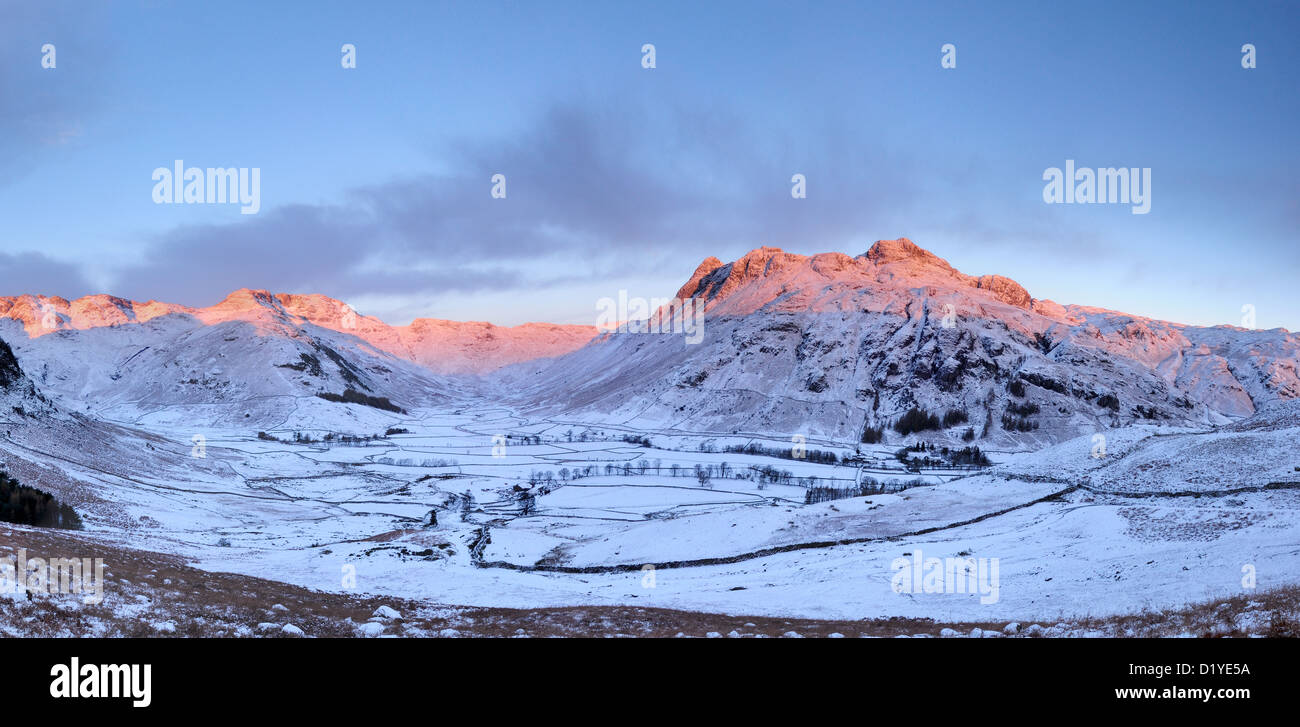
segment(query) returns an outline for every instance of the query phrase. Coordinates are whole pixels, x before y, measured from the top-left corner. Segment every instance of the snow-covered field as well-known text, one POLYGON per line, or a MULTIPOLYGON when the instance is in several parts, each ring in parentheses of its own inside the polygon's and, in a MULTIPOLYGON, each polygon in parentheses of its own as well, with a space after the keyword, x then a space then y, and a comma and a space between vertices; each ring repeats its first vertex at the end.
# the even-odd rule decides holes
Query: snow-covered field
MULTIPOLYGON (((395 414, 306 397, 280 427, 264 431, 186 426, 186 421, 211 421, 181 407, 144 412, 123 404, 100 414, 120 427, 103 452, 74 454, 12 436, 0 444, 0 460, 21 456, 27 466, 54 469, 90 490, 82 505, 91 535, 137 548, 181 555, 206 570, 247 574, 325 591, 355 591, 450 604, 530 608, 573 605, 637 605, 734 614, 846 619, 906 616, 951 621, 1044 620, 1166 609, 1252 590, 1300 582, 1300 491, 1287 485, 1300 481, 1300 431, 1289 417, 1264 427, 1237 426, 1208 431, 1134 426, 1105 433, 1103 457, 1094 438, 1079 438, 1033 453, 990 453, 996 466, 978 472, 936 468, 908 473, 892 456, 898 445, 863 446, 863 468, 717 450, 749 442, 744 437, 639 431, 652 444, 625 441, 626 429, 530 418, 487 400, 464 399, 449 407, 395 414), (996 563, 996 574, 957 593, 952 575, 936 588, 897 588, 898 563, 932 558, 996 563), (848 487, 864 476, 906 489, 804 505, 809 485, 848 487), (116 472, 106 458, 148 447, 166 466, 116 472), (324 440, 329 434, 375 437, 353 445, 324 440), (701 465, 713 471, 706 483, 695 475, 701 465)), ((849 450, 809 442, 809 450, 849 450)), ((777 450, 774 436, 758 443, 777 450)))

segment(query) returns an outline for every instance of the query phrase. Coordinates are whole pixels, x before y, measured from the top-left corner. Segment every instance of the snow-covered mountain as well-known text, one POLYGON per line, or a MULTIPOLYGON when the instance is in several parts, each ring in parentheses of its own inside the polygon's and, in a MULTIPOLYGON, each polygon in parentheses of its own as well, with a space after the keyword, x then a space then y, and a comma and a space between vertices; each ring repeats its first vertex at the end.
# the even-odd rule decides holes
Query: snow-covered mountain
POLYGON ((205 422, 252 424, 284 421, 302 400, 321 393, 342 395, 351 390, 382 403, 384 398, 397 407, 437 404, 455 396, 464 384, 447 377, 483 373, 510 363, 569 352, 593 337, 595 328, 532 323, 508 329, 488 324, 419 319, 408 326, 389 326, 376 318, 358 315, 342 302, 319 295, 279 295, 244 289, 205 309, 152 301, 141 303, 101 294, 73 300, 27 295, 0 299, 0 335, 11 341, 18 360, 43 391, 61 401, 69 411, 106 411, 117 408, 119 417, 134 418, 123 407, 149 412, 169 407, 205 422))
MULTIPOLYGON (((439 375, 483 374, 514 363, 561 355, 580 348, 596 335, 595 326, 561 325, 546 323, 527 323, 512 327, 498 326, 484 322, 466 322, 420 318, 405 326, 390 326, 377 318, 358 315, 340 301, 321 295, 296 295, 283 294, 274 296, 274 301, 288 313, 320 327, 357 337, 379 350, 418 364, 439 375)), ((241 290, 235 296, 247 293, 241 290)))
POLYGON ((405 326, 390 326, 377 318, 359 315, 343 302, 321 295, 273 294, 242 288, 211 308, 195 308, 154 301, 142 303, 105 295, 88 296, 72 301, 57 297, 32 296, 0 297, 0 318, 18 322, 27 338, 35 339, 61 331, 81 331, 144 324, 160 319, 181 320, 210 327, 233 322, 260 324, 269 321, 291 328, 308 324, 358 339, 376 350, 410 361, 438 374, 482 374, 513 363, 564 354, 581 347, 597 333, 595 327, 534 322, 507 328, 483 322, 462 322, 420 318, 405 326))
POLYGON ((37 387, 72 411, 177 407, 205 421, 248 424, 286 418, 302 398, 349 391, 404 407, 436 404, 455 398, 484 375, 505 401, 548 415, 649 427, 727 433, 805 434, 853 442, 868 428, 886 429, 914 406, 950 421, 936 436, 953 440, 966 436, 1031 448, 1134 421, 1214 425, 1251 414, 1264 404, 1300 398, 1300 337, 1286 331, 1189 326, 1035 298, 1013 280, 997 275, 969 276, 906 239, 880 241, 857 258, 833 252, 808 257, 762 247, 729 264, 706 258, 677 294, 702 310, 703 337, 697 346, 684 334, 603 333, 592 327, 531 324, 511 328, 425 319, 394 327, 327 297, 240 290, 208 309, 93 295, 73 301, 32 296, 0 299, 0 331, 37 387))
POLYGON ((252 425, 282 421, 298 407, 299 400, 324 394, 343 395, 350 390, 381 403, 384 398, 396 407, 445 401, 455 388, 422 367, 379 350, 358 337, 320 327, 287 310, 274 296, 256 291, 238 291, 214 308, 193 310, 159 303, 138 304, 104 296, 67 303, 53 299, 20 298, 10 304, 5 318, 0 318, 0 334, 9 340, 22 367, 42 391, 71 411, 102 412, 117 409, 117 418, 134 419, 134 413, 173 409, 183 420, 252 425))
POLYGON ((1300 337, 1287 331, 1185 326, 1102 309, 1035 299, 1017 282, 997 275, 969 276, 906 239, 880 241, 857 258, 833 252, 809 257, 764 247, 726 265, 714 257, 704 260, 676 296, 704 309, 704 340, 693 346, 682 333, 612 332, 567 357, 506 368, 499 377, 516 402, 550 414, 565 412, 573 418, 688 431, 798 433, 853 440, 867 427, 887 427, 915 405, 937 415, 960 410, 968 419, 946 429, 952 439, 973 428, 975 435, 1032 447, 1135 421, 1212 424, 1251 414, 1263 404, 1300 397, 1300 337))

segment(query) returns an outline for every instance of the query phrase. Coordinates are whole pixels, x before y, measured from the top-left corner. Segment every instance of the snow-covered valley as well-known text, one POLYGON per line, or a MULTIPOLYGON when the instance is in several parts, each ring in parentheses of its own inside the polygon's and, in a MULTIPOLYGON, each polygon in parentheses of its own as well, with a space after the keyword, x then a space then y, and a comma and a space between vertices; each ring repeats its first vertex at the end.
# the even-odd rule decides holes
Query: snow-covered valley
POLYGON ((880 483, 926 482, 898 492, 805 504, 806 477, 845 487, 859 477, 857 468, 758 455, 698 451, 745 439, 643 433, 654 447, 624 442, 622 432, 524 418, 488 402, 400 415, 364 413, 341 432, 331 404, 307 400, 290 427, 266 432, 273 442, 247 430, 177 427, 165 412, 143 412, 125 433, 83 464, 34 433, 11 432, 3 446, 9 471, 38 478, 42 470, 63 472, 72 499, 84 487, 88 533, 137 548, 181 555, 205 569, 243 573, 327 591, 355 590, 451 604, 521 608, 574 605, 639 605, 724 613, 845 619, 903 616, 956 620, 1043 620, 1167 608, 1241 592, 1244 566, 1256 570, 1261 588, 1300 580, 1300 485, 1268 488, 1271 483, 1293 483, 1270 458, 1295 458, 1300 428, 1211 434, 1150 428, 1117 431, 1103 460, 1093 457, 1091 439, 1072 440, 1040 453, 990 453, 1001 464, 981 472, 889 470, 890 446, 862 448, 881 462, 871 469, 880 483), (979 593, 896 593, 893 561, 919 551, 930 557, 997 558, 1001 565, 996 603, 983 603, 979 593), (172 459, 172 466, 156 474, 94 466, 119 448, 149 447, 172 459), (1235 444, 1209 463, 1242 476, 1208 487, 1198 477, 1212 442, 1227 438, 1235 444), (367 435, 406 430, 354 445, 292 442, 295 434, 321 441, 329 433, 367 435), (1143 483, 1124 473, 1154 459, 1175 470, 1143 483), (766 465, 793 474, 792 480, 765 483, 755 472, 766 465), (732 476, 699 483, 697 464, 721 470, 732 476), (519 489, 543 491, 526 512, 519 489))

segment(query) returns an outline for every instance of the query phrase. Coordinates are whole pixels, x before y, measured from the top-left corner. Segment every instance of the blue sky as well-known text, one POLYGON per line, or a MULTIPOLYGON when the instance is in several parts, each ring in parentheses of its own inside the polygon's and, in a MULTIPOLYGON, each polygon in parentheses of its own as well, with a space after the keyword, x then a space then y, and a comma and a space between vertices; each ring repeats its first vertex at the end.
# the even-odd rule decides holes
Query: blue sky
POLYGON ((1258 326, 1300 329, 1294 284, 1300 271, 1299 5, 1292 3, 971 3, 223 2, 26 3, 0 2, 0 294, 114 295, 208 306, 240 286, 333 295, 396 324, 421 316, 514 323, 532 320, 591 323, 601 296, 670 296, 708 254, 727 261, 763 244, 798 252, 864 252, 875 239, 907 236, 969 274, 999 273, 1017 279, 1036 297, 1093 305, 1194 324, 1240 323, 1242 305, 1255 305, 1258 326), (177 159, 197 167, 260 167, 261 212, 245 217, 235 205, 156 205, 151 172, 177 159), (1068 159, 1083 167, 1151 167, 1152 211, 1134 216, 1126 205, 1046 205, 1042 172, 1068 159), (508 199, 489 198, 495 172, 508 177, 508 199), (788 194, 793 173, 808 177, 807 200, 788 194), (957 46, 957 69, 940 68, 942 44, 957 46), (340 68, 343 43, 357 46, 357 69, 340 68), (56 44, 57 69, 40 68, 44 43, 56 44), (1258 68, 1241 68, 1242 44, 1256 45, 1258 68), (641 68, 642 44, 656 45, 656 69, 641 68))

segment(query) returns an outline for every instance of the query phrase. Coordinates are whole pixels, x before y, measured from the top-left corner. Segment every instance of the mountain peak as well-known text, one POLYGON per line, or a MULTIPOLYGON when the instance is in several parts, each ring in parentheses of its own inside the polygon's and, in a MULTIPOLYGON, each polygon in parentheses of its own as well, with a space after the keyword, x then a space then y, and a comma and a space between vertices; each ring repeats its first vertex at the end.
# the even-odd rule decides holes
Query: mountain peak
POLYGON ((691 297, 698 288, 701 280, 714 271, 723 266, 722 261, 713 256, 709 256, 702 261, 688 280, 679 290, 676 297, 679 299, 685 299, 691 297))
POLYGON ((699 265, 692 277, 679 291, 677 297, 682 299, 702 296, 710 300, 726 298, 739 289, 764 280, 785 277, 807 266, 809 257, 785 252, 779 248, 764 246, 750 251, 732 263, 724 264, 711 256, 699 265))
POLYGON ((855 258, 836 252, 805 256, 766 246, 752 250, 733 262, 724 264, 712 256, 701 263, 678 293, 677 298, 699 297, 712 312, 743 315, 766 309, 813 312, 849 308, 877 310, 892 305, 903 306, 923 288, 931 297, 941 290, 962 296, 972 289, 983 291, 978 297, 995 300, 1025 310, 1032 310, 1035 300, 1017 282, 999 275, 970 276, 955 269, 945 260, 905 238, 877 241, 867 252, 855 258))
POLYGON ((274 307, 276 303, 276 297, 267 290, 242 288, 234 291, 213 308, 228 310, 246 309, 253 307, 274 307))
POLYGON ((947 261, 937 256, 914 243, 905 237, 892 240, 879 240, 863 255, 867 260, 878 265, 882 265, 900 262, 910 262, 941 267, 948 270, 953 270, 947 261))

